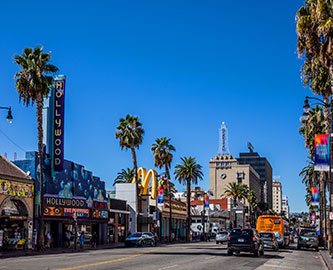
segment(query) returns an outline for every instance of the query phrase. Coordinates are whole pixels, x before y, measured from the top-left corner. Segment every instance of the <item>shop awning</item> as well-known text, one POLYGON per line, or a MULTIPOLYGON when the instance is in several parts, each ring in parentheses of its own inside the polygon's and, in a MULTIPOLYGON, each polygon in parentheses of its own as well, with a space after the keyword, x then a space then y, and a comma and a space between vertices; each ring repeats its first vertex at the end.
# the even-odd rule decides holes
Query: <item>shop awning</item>
POLYGON ((124 210, 113 209, 109 209, 109 212, 117 213, 130 214, 130 211, 124 210))

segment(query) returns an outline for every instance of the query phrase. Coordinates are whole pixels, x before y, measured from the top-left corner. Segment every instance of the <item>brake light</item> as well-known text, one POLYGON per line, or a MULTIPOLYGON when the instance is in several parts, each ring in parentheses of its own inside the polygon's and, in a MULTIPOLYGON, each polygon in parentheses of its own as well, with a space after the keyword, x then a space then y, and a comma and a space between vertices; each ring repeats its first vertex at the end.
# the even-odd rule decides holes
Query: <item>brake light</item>
POLYGON ((230 240, 230 236, 228 236, 228 240, 230 240))
POLYGON ((256 238, 257 237, 252 237, 252 241, 253 239, 255 242, 256 238))

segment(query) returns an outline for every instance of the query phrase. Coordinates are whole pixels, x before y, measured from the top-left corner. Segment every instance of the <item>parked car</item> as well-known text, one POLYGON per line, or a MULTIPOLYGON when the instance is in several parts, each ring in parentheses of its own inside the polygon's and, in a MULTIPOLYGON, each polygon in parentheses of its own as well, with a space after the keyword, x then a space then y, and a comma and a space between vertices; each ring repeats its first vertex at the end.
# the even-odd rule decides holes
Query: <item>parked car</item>
POLYGON ((154 246, 155 244, 154 235, 150 232, 135 232, 137 233, 133 233, 128 236, 125 241, 125 246, 143 246, 147 245, 154 246))
POLYGON ((264 246, 264 248, 268 248, 272 249, 276 251, 278 251, 279 247, 279 245, 277 241, 274 233, 270 232, 261 232, 259 233, 263 240, 264 246))
POLYGON ((313 228, 305 227, 307 228, 301 228, 298 239, 297 240, 297 249, 300 249, 304 247, 307 248, 314 248, 317 252, 319 249, 319 239, 315 229, 313 228))
POLYGON ((263 240, 255 229, 233 229, 230 234, 228 238, 228 242, 227 251, 228 256, 232 256, 233 252, 238 253, 242 251, 243 252, 248 252, 252 253, 257 257, 260 255, 264 255, 264 247, 263 240))
POLYGON ((228 241, 229 232, 227 231, 221 231, 222 232, 218 232, 216 235, 216 244, 223 244, 223 243, 228 241))

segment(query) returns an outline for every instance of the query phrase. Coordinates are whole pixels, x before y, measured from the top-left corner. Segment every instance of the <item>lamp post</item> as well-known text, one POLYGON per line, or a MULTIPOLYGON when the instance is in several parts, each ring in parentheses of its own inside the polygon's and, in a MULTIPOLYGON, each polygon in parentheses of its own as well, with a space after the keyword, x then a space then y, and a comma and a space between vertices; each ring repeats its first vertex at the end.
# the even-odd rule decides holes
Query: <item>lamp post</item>
POLYGON ((6 118, 9 124, 11 124, 13 120, 12 111, 11 112, 11 107, 0 107, 0 109, 3 109, 8 110, 8 114, 7 114, 6 118))
MULTIPOLYGON (((328 129, 329 135, 329 162, 330 160, 329 167, 329 180, 328 184, 329 198, 329 211, 331 214, 332 210, 332 206, 333 178, 333 174, 332 170, 333 162, 333 119, 332 121, 333 113, 333 99, 332 97, 330 103, 327 103, 318 98, 306 96, 305 99, 303 108, 304 114, 303 112, 302 120, 308 120, 309 116, 310 106, 316 104, 321 105, 330 110, 329 121, 329 131, 328 129), (315 103, 309 104, 309 99, 316 101, 320 103, 315 103)), ((330 254, 332 255, 332 232, 331 230, 332 226, 332 222, 330 218, 329 217, 328 228, 328 249, 330 254)), ((326 227, 326 211, 324 211, 324 215, 325 225, 324 227, 326 227)), ((322 232, 322 221, 320 221, 320 235, 322 232)), ((324 202, 323 208, 326 209, 326 202, 324 202)), ((325 192, 325 190, 324 190, 320 192, 325 192)))

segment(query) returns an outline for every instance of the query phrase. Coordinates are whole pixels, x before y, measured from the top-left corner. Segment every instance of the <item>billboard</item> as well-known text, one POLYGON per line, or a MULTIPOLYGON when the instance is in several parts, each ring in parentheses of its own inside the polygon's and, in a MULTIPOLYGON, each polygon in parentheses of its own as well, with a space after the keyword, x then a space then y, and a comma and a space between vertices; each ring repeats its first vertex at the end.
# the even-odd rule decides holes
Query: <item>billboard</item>
POLYGON ((318 187, 312 187, 311 190, 311 202, 312 206, 319 206, 319 191, 318 187))
POLYGON ((329 171, 329 135, 327 134, 316 134, 315 137, 315 167, 314 165, 315 171, 329 171))
POLYGON ((64 155, 64 118, 65 84, 65 77, 59 78, 61 79, 56 78, 55 81, 54 93, 53 116, 53 154, 52 158, 53 162, 53 171, 63 171, 64 155))

